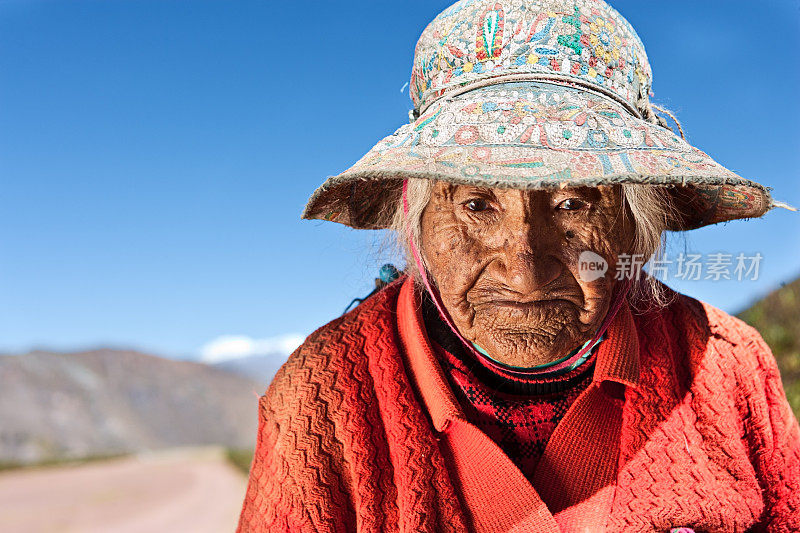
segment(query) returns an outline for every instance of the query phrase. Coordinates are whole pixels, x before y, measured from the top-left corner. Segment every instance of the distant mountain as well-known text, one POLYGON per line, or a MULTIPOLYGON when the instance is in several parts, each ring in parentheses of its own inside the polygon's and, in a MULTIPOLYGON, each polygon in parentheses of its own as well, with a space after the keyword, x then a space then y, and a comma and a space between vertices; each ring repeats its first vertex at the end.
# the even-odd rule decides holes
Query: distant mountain
POLYGON ((780 368, 785 391, 796 416, 800 417, 800 277, 774 291, 737 316, 758 330, 773 352, 780 368))
POLYGON ((276 354, 258 355, 254 355, 231 359, 212 364, 212 366, 219 369, 236 374, 256 382, 259 386, 261 392, 265 391, 279 369, 287 359, 287 355, 275 353, 276 354))
POLYGON ((264 392, 264 387, 253 381, 201 363, 171 360, 132 351, 101 350, 76 353, 54 353, 38 351, 16 356, 0 356, 0 463, 32 463, 47 460, 88 457, 180 446, 217 445, 238 448, 252 448, 255 443, 257 424, 257 395, 264 392))

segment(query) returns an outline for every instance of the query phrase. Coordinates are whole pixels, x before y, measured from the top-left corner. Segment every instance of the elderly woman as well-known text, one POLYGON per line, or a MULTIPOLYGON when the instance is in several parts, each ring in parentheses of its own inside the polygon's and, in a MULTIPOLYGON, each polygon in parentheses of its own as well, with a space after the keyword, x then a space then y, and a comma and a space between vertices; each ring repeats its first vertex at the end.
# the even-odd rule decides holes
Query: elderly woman
POLYGON ((708 305, 675 293, 638 268, 658 251, 662 234, 740 218, 759 217, 775 205, 765 187, 737 176, 671 132, 648 99, 651 74, 642 43, 626 20, 601 0, 461 0, 437 17, 419 39, 411 82, 414 105, 410 123, 382 141, 349 171, 327 181, 311 198, 304 217, 335 221, 357 228, 393 228, 408 252, 406 273, 342 317, 320 328, 288 359, 261 400, 257 447, 239 527, 240 532, 317 531, 497 532, 614 531, 800 531, 800 430, 785 398, 775 360, 759 335, 745 324, 708 305))

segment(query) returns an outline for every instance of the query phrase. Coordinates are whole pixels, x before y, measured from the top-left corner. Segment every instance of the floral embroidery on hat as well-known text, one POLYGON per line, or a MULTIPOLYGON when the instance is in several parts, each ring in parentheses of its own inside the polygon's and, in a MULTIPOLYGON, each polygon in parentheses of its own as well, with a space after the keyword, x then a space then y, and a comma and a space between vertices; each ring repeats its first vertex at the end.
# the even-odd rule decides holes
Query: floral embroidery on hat
POLYGON ((484 61, 491 58, 499 58, 503 50, 503 40, 504 12, 501 4, 498 3, 485 11, 482 17, 482 21, 478 26, 478 33, 476 43, 476 56, 479 61, 484 61))
POLYGON ((578 0, 574 3, 558 0, 462 0, 438 16, 423 33, 417 48, 417 58, 412 75, 412 97, 418 109, 424 109, 446 93, 474 80, 496 75, 519 74, 559 74, 609 90, 635 110, 638 98, 646 98, 650 85, 650 69, 643 46, 630 25, 610 6, 601 0, 578 0))

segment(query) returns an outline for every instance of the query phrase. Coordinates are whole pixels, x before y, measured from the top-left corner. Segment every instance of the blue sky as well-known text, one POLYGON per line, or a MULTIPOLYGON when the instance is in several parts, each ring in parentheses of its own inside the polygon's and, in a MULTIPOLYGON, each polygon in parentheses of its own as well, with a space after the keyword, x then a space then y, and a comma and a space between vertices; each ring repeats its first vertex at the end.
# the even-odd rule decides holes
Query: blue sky
MULTIPOLYGON (((379 264, 391 253, 383 235, 298 219, 307 197, 327 176, 342 172, 377 141, 407 120, 409 97, 400 90, 409 78, 414 44, 425 24, 451 2, 430 0, 318 2, 167 0, 0 0, 0 351, 19 352, 34 346, 74 349, 100 345, 129 346, 177 357, 192 356, 219 336, 236 335, 268 345, 288 334, 305 335, 337 316, 352 298, 368 293, 379 264)), ((689 0, 611 2, 630 20, 643 39, 653 65, 655 100, 678 113, 691 142, 740 174, 774 187, 777 198, 800 206, 800 107, 796 98, 800 87, 800 4, 795 0, 690 2, 689 0)), ((800 215, 776 210, 761 220, 726 224, 692 232, 677 247, 700 252, 761 253, 764 257, 758 282, 687 281, 671 285, 733 313, 800 272, 800 215)))

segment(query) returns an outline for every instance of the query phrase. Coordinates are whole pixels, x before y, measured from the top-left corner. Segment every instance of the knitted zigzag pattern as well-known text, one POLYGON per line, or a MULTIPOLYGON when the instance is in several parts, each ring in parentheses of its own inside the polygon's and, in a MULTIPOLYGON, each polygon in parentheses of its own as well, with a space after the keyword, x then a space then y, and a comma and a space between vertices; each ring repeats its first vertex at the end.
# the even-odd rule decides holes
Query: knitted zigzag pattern
POLYGON ((396 329, 390 319, 399 286, 385 290, 354 310, 313 333, 279 371, 265 395, 261 397, 258 440, 238 532, 320 531, 325 532, 363 531, 466 532, 464 519, 431 427, 415 397, 401 362, 396 329))
POLYGON ((800 431, 784 394, 777 365, 767 345, 753 328, 717 309, 681 295, 674 295, 677 301, 661 312, 635 317, 639 334, 642 373, 640 389, 626 391, 618 483, 609 529, 615 531, 639 531, 668 530, 678 524, 690 524, 697 531, 800 531, 800 431), (641 511, 654 505, 659 513, 641 511))

